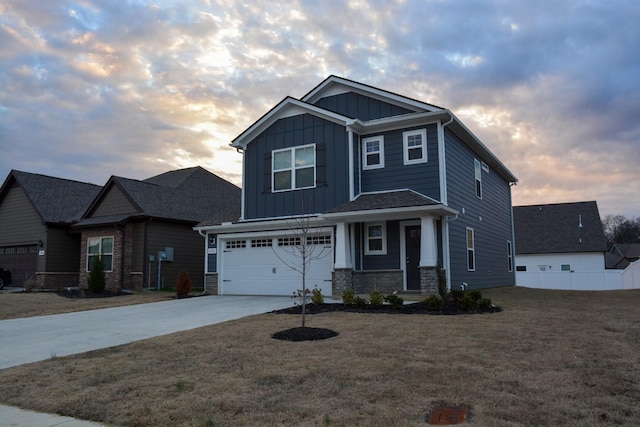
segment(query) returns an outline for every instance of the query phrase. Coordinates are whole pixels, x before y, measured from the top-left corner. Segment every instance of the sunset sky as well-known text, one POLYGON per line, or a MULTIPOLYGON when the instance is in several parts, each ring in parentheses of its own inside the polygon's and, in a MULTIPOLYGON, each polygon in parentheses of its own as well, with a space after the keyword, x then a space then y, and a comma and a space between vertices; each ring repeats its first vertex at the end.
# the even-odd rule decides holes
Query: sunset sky
POLYGON ((640 1, 594 1, 425 0, 421 1, 218 1, 11 0, 0 3, 0 183, 12 169, 102 184, 112 175, 142 179, 173 169, 198 165, 241 185, 241 156, 227 144, 286 96, 301 97, 331 74, 368 84, 450 109, 516 174, 520 182, 513 189, 514 205, 596 200, 602 214, 640 215, 640 1))

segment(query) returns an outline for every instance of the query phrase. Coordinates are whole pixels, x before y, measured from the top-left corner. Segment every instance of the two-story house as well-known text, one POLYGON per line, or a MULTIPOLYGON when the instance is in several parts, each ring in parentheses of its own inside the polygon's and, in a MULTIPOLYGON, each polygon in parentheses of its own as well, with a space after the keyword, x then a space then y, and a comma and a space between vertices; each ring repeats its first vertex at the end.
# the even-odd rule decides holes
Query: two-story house
POLYGON ((195 229, 206 236, 206 279, 208 288, 220 294, 289 295, 301 287, 301 245, 313 249, 306 276, 307 288, 318 286, 325 295, 340 295, 344 289, 353 288, 359 293, 367 293, 374 288, 384 292, 399 291, 428 294, 437 292, 436 265, 446 270, 449 286, 471 289, 515 285, 511 186, 518 180, 495 155, 449 110, 340 77, 330 76, 301 99, 287 97, 232 141, 231 145, 243 155, 242 215, 235 222, 199 224, 195 229))

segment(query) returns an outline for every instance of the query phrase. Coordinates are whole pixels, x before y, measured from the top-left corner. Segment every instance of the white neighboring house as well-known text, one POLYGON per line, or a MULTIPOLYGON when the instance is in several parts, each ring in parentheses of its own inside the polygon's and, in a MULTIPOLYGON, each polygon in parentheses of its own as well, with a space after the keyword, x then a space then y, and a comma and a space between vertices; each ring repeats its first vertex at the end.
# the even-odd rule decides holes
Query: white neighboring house
POLYGON ((571 289, 594 290, 611 288, 605 275, 605 264, 606 242, 596 201, 523 206, 513 207, 516 262, 516 284, 520 286, 554 289, 571 289))

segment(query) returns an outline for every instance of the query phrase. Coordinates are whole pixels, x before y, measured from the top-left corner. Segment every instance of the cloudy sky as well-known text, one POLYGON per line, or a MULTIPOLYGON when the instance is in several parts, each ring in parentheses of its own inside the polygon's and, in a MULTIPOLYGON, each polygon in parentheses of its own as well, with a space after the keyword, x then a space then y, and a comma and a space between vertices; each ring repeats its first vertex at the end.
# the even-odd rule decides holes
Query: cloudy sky
POLYGON ((597 200, 602 214, 640 215, 640 4, 637 0, 531 1, 491 0, 459 1, 433 0, 321 1, 129 0, 11 0, 0 3, 0 182, 14 169, 102 184, 112 175, 143 179, 172 169, 200 165, 240 185, 241 156, 228 146, 231 140, 287 95, 301 97, 332 73, 451 109, 520 179, 513 191, 515 205, 597 200))

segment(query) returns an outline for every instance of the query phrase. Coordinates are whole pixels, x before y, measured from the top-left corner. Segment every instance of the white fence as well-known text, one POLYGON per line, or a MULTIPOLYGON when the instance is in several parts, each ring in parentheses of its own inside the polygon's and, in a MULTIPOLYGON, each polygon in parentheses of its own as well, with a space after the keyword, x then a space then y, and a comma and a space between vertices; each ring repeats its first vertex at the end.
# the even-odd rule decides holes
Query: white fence
POLYGON ((567 272, 551 272, 547 271, 525 272, 516 272, 516 282, 517 286, 546 289, 569 290, 586 290, 590 291, 605 290, 640 289, 640 261, 636 261, 628 266, 625 270, 610 270, 567 272))

